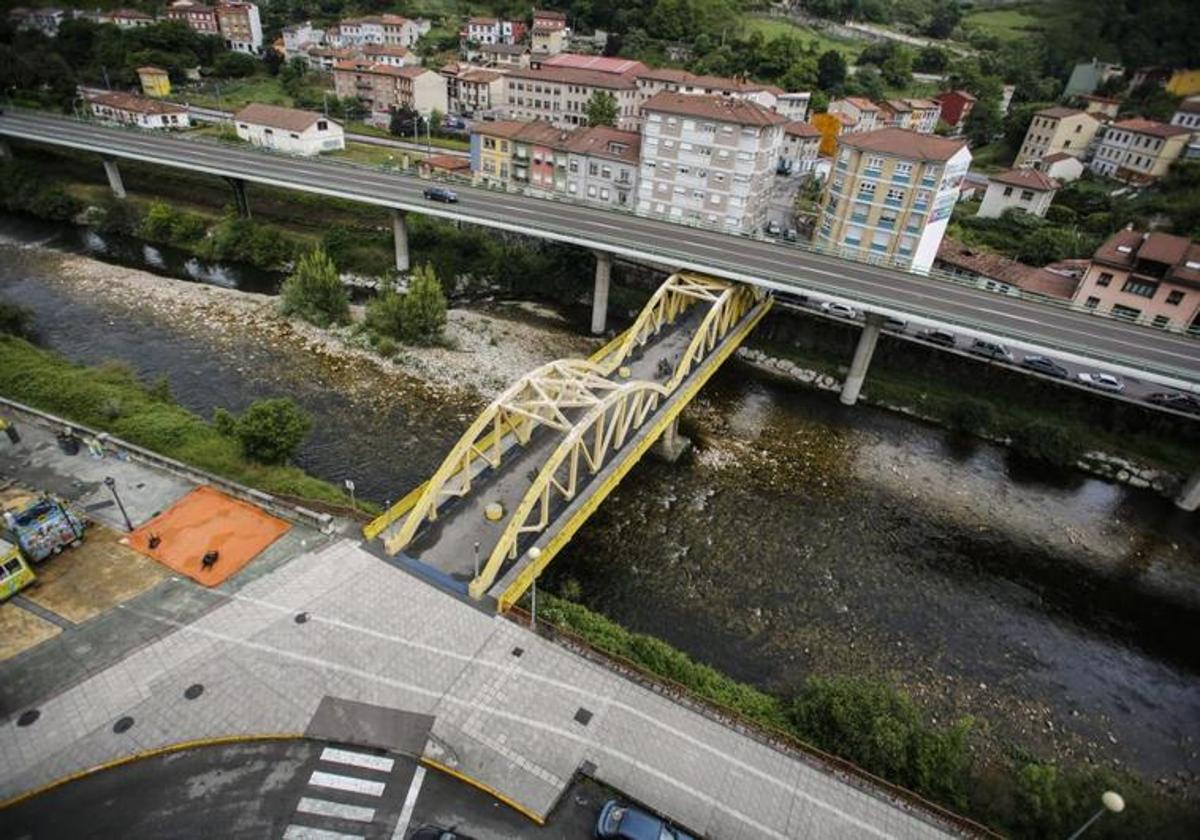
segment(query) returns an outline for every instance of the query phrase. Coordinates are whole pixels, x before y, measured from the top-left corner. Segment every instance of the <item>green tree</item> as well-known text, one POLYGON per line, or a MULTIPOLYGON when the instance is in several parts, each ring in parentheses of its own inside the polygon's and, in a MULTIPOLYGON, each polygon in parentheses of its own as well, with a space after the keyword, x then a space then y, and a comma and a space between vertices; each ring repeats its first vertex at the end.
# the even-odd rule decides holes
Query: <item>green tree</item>
POLYGON ((222 78, 239 78, 253 76, 259 68, 260 62, 251 56, 244 53, 232 52, 225 52, 217 56, 213 63, 213 74, 222 78))
POLYGON ((911 51, 901 46, 897 46, 887 60, 881 65, 880 70, 885 82, 892 87, 901 88, 908 86, 912 81, 913 59, 911 51))
POLYGON ((951 35, 961 19, 961 11, 956 0, 942 0, 934 9, 928 23, 924 29, 924 34, 936 39, 946 39, 951 35))
POLYGON ((616 97, 605 91, 596 91, 588 101, 586 114, 589 126, 606 126, 615 127, 618 119, 618 107, 616 97))
POLYGON ((400 313, 403 339, 410 342, 428 343, 439 337, 445 325, 447 317, 447 302, 440 282, 431 265, 425 264, 412 272, 407 293, 402 299, 400 313))
POLYGON ((9 335, 27 339, 32 339, 34 315, 32 311, 24 307, 0 299, 0 335, 9 335))
POLYGON ((940 73, 948 67, 949 61, 949 55, 944 49, 930 44, 919 51, 914 62, 914 68, 917 72, 930 73, 940 73))
POLYGON ((974 147, 989 144, 1002 128, 1002 122, 998 105, 994 100, 979 100, 968 114, 963 124, 963 131, 974 147))
POLYGON ((848 73, 847 63, 843 55, 835 50, 829 50, 821 55, 818 60, 818 86, 824 91, 837 91, 844 83, 848 73))
POLYGON ((237 418, 219 407, 214 413, 214 421, 219 431, 237 438, 245 457, 264 464, 282 464, 291 459, 311 429, 311 420, 291 398, 276 398, 255 401, 237 418))
POLYGON ((318 247, 299 259, 294 272, 285 281, 281 289, 281 308, 284 314, 295 315, 320 326, 326 326, 332 323, 343 323, 349 320, 349 296, 339 277, 337 268, 322 248, 318 247))

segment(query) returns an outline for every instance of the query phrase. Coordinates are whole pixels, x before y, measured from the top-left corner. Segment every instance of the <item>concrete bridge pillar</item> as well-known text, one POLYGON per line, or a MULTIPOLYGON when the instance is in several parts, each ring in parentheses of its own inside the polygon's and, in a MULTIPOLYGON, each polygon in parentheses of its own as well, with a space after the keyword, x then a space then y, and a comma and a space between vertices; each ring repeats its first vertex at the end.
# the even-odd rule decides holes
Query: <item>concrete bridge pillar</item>
POLYGON ((13 154, 7 138, 0 137, 0 160, 11 159, 13 158, 13 154))
POLYGON ((126 197, 126 193, 116 159, 109 157, 104 157, 103 162, 108 181, 111 189, 115 197, 122 200, 126 197))
POLYGON ((1176 505, 1183 510, 1191 512, 1200 509, 1200 468, 1197 468, 1190 477, 1183 487, 1179 495, 1175 501, 1176 505))
POLYGON ((598 335, 605 332, 612 260, 611 253, 596 251, 595 283, 593 296, 591 332, 598 335))
POLYGON ((839 398, 842 404, 850 406, 856 403, 863 385, 883 323, 883 317, 873 314, 868 314, 854 354, 849 372, 841 390, 839 398))
POLYGON ((232 177, 225 177, 234 191, 235 204, 237 211, 239 217, 246 219, 251 218, 244 179, 232 177))
POLYGON ((654 445, 651 451, 658 458, 669 463, 675 463, 691 446, 691 440, 685 436, 679 433, 679 420, 676 416, 666 428, 654 445))
POLYGON ((403 273, 409 271, 410 265, 406 212, 393 209, 391 213, 394 238, 395 258, 396 271, 403 273))

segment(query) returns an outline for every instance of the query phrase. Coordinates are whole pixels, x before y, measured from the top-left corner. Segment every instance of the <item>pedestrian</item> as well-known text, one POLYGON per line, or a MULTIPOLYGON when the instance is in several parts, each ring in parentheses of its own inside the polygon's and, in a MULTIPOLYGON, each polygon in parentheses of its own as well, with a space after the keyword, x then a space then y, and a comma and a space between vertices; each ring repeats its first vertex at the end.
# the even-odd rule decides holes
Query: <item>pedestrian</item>
POLYGON ((0 430, 3 430, 5 434, 13 445, 17 445, 20 441, 20 436, 15 426, 12 422, 0 417, 0 430))

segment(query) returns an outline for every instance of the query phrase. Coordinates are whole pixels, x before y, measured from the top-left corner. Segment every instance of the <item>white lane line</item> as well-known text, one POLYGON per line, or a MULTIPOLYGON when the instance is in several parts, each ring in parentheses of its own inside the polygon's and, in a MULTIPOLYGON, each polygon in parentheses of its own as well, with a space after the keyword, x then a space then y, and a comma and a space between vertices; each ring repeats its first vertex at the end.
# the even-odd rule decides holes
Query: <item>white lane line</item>
POLYGON ((418 765, 415 772, 404 802, 400 816, 392 836, 392 840, 400 840, 404 837, 411 819, 419 793, 426 771, 424 765, 418 765))
POLYGON ((292 824, 288 826, 283 835, 283 840, 365 840, 363 835, 350 834, 306 826, 292 824))
POLYGON ((367 807, 354 805, 307 797, 303 797, 297 807, 297 812, 369 823, 373 821, 375 816, 375 809, 367 807))
POLYGON ((363 794, 377 797, 382 795, 386 783, 346 776, 320 771, 314 771, 309 781, 310 785, 325 787, 333 789, 363 794))
POLYGON ((367 769, 390 772, 394 765, 394 760, 386 757, 367 754, 330 747, 326 747, 320 757, 320 761, 351 765, 367 769))

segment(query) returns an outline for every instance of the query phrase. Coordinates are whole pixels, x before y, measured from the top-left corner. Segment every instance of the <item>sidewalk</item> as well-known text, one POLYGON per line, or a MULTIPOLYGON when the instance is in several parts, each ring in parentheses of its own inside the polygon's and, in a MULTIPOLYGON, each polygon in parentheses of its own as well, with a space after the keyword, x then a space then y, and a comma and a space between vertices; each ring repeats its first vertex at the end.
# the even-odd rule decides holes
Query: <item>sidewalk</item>
POLYGON ((941 830, 887 802, 720 725, 504 620, 484 613, 378 560, 352 541, 341 541, 295 557, 226 596, 225 601, 189 623, 128 604, 121 609, 174 631, 40 705, 40 718, 25 728, 10 720, 0 731, 0 798, 6 798, 76 771, 134 752, 186 740, 228 735, 302 732, 326 695, 436 716, 425 755, 491 787, 535 814, 546 814, 584 762, 592 774, 709 838, 881 837, 908 838, 948 836, 941 830), (124 715, 133 718, 133 727, 117 735, 112 724, 124 715), (185 699, 184 691, 197 683, 205 688, 196 699, 185 699))

